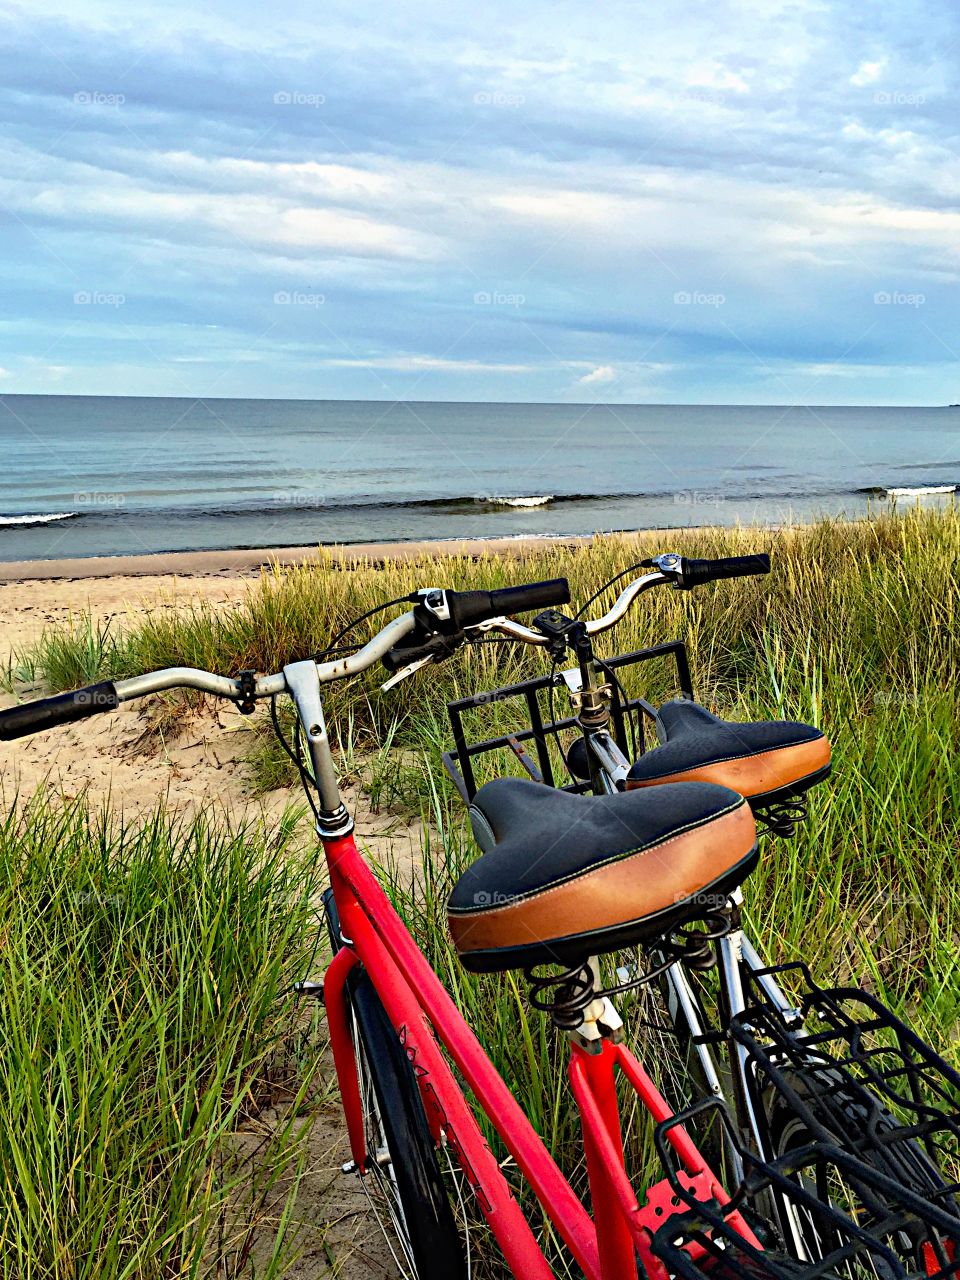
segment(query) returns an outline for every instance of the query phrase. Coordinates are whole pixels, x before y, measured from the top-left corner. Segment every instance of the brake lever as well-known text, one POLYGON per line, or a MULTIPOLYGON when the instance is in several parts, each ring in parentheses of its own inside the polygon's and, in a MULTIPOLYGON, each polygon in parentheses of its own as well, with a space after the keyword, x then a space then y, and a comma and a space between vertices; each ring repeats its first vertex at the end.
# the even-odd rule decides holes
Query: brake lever
POLYGON ((428 656, 416 660, 395 672, 389 679, 380 686, 381 692, 387 692, 408 677, 426 665, 433 663, 435 660, 433 656, 428 656))

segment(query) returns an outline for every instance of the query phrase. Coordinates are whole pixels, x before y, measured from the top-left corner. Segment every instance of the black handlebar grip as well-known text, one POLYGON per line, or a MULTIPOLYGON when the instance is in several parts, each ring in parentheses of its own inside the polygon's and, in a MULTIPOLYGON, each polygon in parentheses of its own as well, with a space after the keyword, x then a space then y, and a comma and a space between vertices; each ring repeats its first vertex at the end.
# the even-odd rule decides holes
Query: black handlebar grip
POLYGON ((488 591, 456 592, 446 592, 452 622, 457 630, 503 615, 537 611, 553 606, 568 604, 571 598, 569 584, 565 577, 551 580, 488 591))
POLYGON ((717 580, 741 577, 760 576, 770 572, 770 556, 764 552, 748 556, 724 558, 714 560, 700 559, 683 559, 682 566, 682 588, 687 589, 717 580))
POLYGON ((53 727, 116 709, 120 705, 115 686, 112 682, 103 682, 85 688, 22 704, 0 712, 0 740, 11 740, 53 727))

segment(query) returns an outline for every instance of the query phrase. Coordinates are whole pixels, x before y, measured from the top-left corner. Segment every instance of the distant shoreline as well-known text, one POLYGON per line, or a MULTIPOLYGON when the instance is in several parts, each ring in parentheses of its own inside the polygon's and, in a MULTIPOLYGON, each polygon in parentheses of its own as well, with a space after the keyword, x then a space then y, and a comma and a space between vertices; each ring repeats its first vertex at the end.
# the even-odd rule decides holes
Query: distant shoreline
MULTIPOLYGON (((548 545, 579 546, 602 534, 577 536, 547 536, 379 542, 244 549, 206 550, 0 562, 0 583, 48 580, 170 576, 193 577, 254 573, 273 564, 298 565, 325 555, 343 564, 411 559, 427 554, 479 556, 494 553, 521 553, 548 545)), ((655 530, 624 530, 624 537, 655 530)))

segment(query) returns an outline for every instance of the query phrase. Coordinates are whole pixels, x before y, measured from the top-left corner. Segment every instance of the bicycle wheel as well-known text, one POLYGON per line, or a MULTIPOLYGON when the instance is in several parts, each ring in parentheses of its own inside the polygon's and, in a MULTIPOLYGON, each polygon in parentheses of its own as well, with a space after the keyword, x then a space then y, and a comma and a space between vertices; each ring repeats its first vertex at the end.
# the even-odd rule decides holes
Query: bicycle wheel
MULTIPOLYGON (((912 1138, 897 1136, 902 1127, 888 1109, 864 1090, 855 1088, 839 1073, 812 1063, 809 1068, 789 1073, 788 1085, 808 1107, 817 1123, 837 1147, 852 1152, 866 1165, 960 1218, 952 1189, 921 1145, 912 1138)), ((836 1234, 811 1210, 791 1202, 787 1196, 770 1191, 786 1249, 802 1261, 817 1262, 829 1256, 839 1243, 836 1234)), ((800 1150, 824 1135, 813 1132, 805 1119, 797 1114, 782 1093, 769 1084, 761 1092, 762 1109, 772 1160, 800 1150)), ((843 1179, 826 1159, 806 1165, 793 1179, 819 1200, 870 1230, 872 1212, 848 1180, 843 1179)), ((882 1240, 904 1263, 909 1271, 928 1274, 932 1233, 921 1220, 908 1218, 882 1240)), ((870 1270, 884 1280, 882 1260, 873 1257, 870 1270)), ((850 1276, 862 1274, 864 1268, 848 1262, 846 1272, 850 1276)))
MULTIPOLYGON (((368 1168, 360 1180, 401 1275, 422 1280, 455 1280, 468 1274, 457 1221, 452 1210, 414 1072, 368 974, 358 964, 347 979, 346 991, 352 1023, 368 1156, 368 1168)), ((342 945, 332 894, 323 901, 334 952, 342 945)))

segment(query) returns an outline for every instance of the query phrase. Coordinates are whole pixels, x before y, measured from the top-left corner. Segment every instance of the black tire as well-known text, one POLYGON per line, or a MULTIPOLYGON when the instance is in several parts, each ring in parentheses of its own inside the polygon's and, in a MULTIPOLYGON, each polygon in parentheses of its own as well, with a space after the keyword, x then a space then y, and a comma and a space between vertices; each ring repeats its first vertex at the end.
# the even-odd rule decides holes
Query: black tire
MULTIPOLYGON (((921 1145, 912 1139, 900 1139, 889 1145, 861 1141, 868 1132, 880 1135, 896 1131, 900 1126, 883 1104, 852 1087, 839 1072, 815 1065, 789 1074, 788 1085, 803 1101, 837 1147, 853 1152, 869 1167, 935 1203, 940 1209, 960 1217, 951 1189, 921 1145)), ((802 1261, 819 1261, 839 1244, 836 1234, 778 1193, 770 1192, 785 1247, 802 1261)), ((771 1159, 776 1159, 808 1145, 817 1138, 803 1118, 792 1109, 788 1099, 768 1082, 760 1094, 771 1159)), ((797 1175, 804 1188, 869 1229, 870 1213, 848 1186, 834 1192, 829 1168, 813 1167, 797 1175)), ((923 1248, 930 1235, 919 1221, 883 1241, 903 1260, 909 1270, 924 1274, 928 1270, 923 1248)), ((886 1267, 880 1258, 872 1258, 873 1272, 883 1280, 886 1267)))
MULTIPOLYGON (((468 1274, 460 1231, 453 1212, 412 1066, 368 974, 357 964, 347 979, 346 989, 354 1030, 357 1062, 368 1149, 368 1170, 362 1177, 380 1223, 402 1275, 424 1280, 455 1280, 468 1274)), ((333 897, 327 894, 323 902, 333 951, 342 945, 333 897)))

